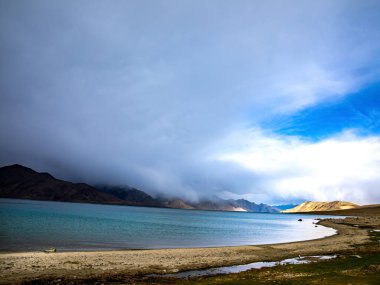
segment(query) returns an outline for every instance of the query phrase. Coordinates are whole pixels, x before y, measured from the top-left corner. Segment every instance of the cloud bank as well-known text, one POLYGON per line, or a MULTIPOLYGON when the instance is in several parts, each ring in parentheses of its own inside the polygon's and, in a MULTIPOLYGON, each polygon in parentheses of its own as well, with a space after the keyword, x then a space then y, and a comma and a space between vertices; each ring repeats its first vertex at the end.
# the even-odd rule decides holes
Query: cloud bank
POLYGON ((243 195, 267 202, 285 200, 345 198, 363 203, 380 202, 376 189, 376 178, 369 175, 377 168, 377 134, 366 137, 344 134, 313 143, 297 138, 278 135, 263 128, 262 122, 280 114, 292 114, 329 100, 339 100, 373 83, 380 74, 380 22, 378 1, 286 1, 153 1, 66 1, 62 2, 40 1, 0 1, 0 97, 0 164, 21 163, 41 171, 48 171, 61 178, 92 183, 128 184, 152 193, 163 193, 195 199, 203 195, 243 195), (331 162, 327 158, 342 147, 350 154, 350 160, 342 153, 331 162), (334 164, 337 177, 328 176, 334 164), (248 160, 260 160, 262 168, 251 168, 258 163, 248 160), (276 169, 271 161, 278 161, 276 169), (353 155, 354 151, 366 156, 353 155), (322 156, 312 156, 316 152, 322 156))
POLYGON ((258 131, 251 131, 245 135, 245 139, 240 136, 239 141, 245 140, 248 144, 237 152, 221 154, 216 160, 233 162, 246 168, 259 177, 252 189, 244 194, 259 192, 267 200, 276 199, 280 201, 297 200, 321 200, 325 201, 340 200, 352 200, 370 204, 373 200, 378 201, 380 197, 378 189, 380 178, 378 174, 380 170, 380 137, 357 137, 354 132, 346 132, 334 137, 316 142, 305 141, 297 137, 284 137, 265 134, 258 131), (272 189, 266 192, 265 189, 272 189))

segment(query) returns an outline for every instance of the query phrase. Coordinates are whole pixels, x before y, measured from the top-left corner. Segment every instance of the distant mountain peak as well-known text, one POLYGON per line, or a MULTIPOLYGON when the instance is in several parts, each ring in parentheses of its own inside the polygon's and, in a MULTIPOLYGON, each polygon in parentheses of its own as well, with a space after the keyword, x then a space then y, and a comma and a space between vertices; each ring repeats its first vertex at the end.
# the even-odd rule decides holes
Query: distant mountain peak
POLYGON ((10 171, 8 170, 17 171, 23 171, 35 173, 39 173, 34 170, 25 166, 18 164, 14 164, 12 165, 4 166, 0 168, 0 170, 5 171, 10 171))

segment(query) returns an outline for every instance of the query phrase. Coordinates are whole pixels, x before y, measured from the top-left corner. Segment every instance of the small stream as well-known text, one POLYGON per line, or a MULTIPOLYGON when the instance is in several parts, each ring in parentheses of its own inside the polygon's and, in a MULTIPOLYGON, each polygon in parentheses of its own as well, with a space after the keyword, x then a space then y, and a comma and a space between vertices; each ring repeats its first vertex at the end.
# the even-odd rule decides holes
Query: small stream
POLYGON ((322 260, 334 259, 338 255, 328 255, 324 256, 310 256, 293 258, 287 259, 277 262, 256 262, 243 265, 229 266, 213 268, 201 270, 197 270, 187 271, 177 273, 160 275, 161 274, 152 274, 148 276, 152 277, 164 277, 173 278, 186 279, 196 277, 219 275, 225 274, 238 273, 249 270, 254 269, 259 269, 263 268, 289 264, 305 264, 322 260))

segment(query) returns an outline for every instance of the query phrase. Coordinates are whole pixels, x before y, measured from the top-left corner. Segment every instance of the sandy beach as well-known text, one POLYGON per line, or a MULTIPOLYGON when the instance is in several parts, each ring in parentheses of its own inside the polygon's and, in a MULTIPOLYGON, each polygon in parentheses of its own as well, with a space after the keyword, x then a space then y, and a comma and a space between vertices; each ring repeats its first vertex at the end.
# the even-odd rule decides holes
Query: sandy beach
POLYGON ((322 239, 298 242, 255 246, 244 246, 209 248, 175 249, 143 250, 108 251, 80 252, 60 252, 47 254, 42 252, 4 253, 0 254, 0 279, 2 284, 17 284, 25 281, 40 280, 72 280, 83 281, 89 279, 101 279, 108 276, 122 276, 127 283, 129 278, 154 273, 162 274, 188 270, 250 263, 258 261, 274 261, 297 256, 336 254, 352 251, 354 246, 368 243, 370 239, 369 229, 380 229, 380 216, 374 217, 364 217, 340 219, 327 219, 320 222, 320 224, 337 230, 337 234, 322 239))

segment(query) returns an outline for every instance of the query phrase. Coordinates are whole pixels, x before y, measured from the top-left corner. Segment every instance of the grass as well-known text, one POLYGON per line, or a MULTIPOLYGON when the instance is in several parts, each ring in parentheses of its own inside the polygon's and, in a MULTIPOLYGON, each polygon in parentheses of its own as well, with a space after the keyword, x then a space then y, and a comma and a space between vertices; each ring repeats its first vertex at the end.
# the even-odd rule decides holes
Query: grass
POLYGON ((370 231, 369 230, 369 234, 371 242, 375 244, 379 244, 380 247, 379 241, 380 243, 380 232, 370 231))

